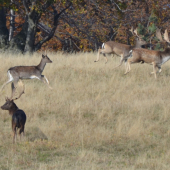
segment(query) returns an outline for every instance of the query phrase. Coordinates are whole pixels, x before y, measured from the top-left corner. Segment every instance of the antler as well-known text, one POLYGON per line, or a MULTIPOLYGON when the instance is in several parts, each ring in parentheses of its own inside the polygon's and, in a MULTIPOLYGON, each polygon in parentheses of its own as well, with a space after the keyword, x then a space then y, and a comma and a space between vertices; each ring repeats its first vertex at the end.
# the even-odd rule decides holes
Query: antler
POLYGON ((137 29, 137 27, 134 31, 134 32, 136 35, 137 36, 138 36, 137 29))
POLYGON ((138 35, 137 28, 135 29, 133 29, 133 25, 130 30, 129 28, 130 33, 131 31, 133 35, 137 36, 140 41, 142 38, 142 36, 140 35, 138 35))
POLYGON ((168 33, 167 29, 166 28, 164 35, 164 40, 169 43, 170 43, 168 33))
POLYGON ((166 28, 164 35, 163 33, 163 39, 162 36, 159 28, 157 28, 156 32, 156 36, 162 43, 164 38, 165 41, 169 43, 170 43, 170 42, 167 29, 166 28))
POLYGON ((140 39, 138 40, 142 40, 142 35, 138 35, 137 28, 134 30, 135 35, 140 39))
POLYGON ((5 100, 8 101, 10 100, 10 98, 6 97, 5 96, 5 100))
POLYGON ((22 94, 24 94, 25 87, 22 81, 20 79, 18 82, 18 86, 22 87, 22 89, 19 94, 19 96, 14 99, 13 98, 13 97, 15 93, 16 87, 15 88, 13 81, 11 85, 12 93, 10 100, 16 100, 20 98, 22 94))
POLYGON ((129 28, 129 31, 134 35, 133 29, 133 25, 130 30, 129 28))
POLYGON ((146 44, 146 41, 143 40, 141 35, 138 35, 137 28, 134 30, 133 27, 133 25, 130 30, 129 28, 130 33, 131 31, 133 35, 137 37, 135 45, 137 47, 141 47, 141 46, 146 44))
POLYGON ((163 41, 161 33, 161 29, 157 28, 156 31, 156 37, 162 42, 163 41))

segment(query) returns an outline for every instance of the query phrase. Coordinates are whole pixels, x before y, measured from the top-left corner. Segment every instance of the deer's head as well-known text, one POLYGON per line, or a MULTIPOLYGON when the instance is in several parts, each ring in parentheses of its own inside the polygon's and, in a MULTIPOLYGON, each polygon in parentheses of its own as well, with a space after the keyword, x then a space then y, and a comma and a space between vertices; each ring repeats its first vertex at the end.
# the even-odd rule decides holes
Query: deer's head
POLYGON ((1 106, 1 109, 4 110, 9 110, 13 108, 15 104, 13 100, 13 99, 6 98, 6 100, 5 104, 1 106))
POLYGON ((52 62, 47 55, 43 55, 42 53, 42 57, 46 64, 47 63, 52 63, 52 62))
POLYGON ((52 63, 52 62, 48 56, 47 57, 47 53, 45 49, 45 54, 42 54, 42 58, 45 62, 46 63, 52 63))
POLYGON ((136 37, 135 46, 137 48, 143 47, 142 46, 147 44, 147 42, 143 40, 142 35, 139 35, 136 27, 135 31, 133 28, 133 25, 129 31, 136 37))

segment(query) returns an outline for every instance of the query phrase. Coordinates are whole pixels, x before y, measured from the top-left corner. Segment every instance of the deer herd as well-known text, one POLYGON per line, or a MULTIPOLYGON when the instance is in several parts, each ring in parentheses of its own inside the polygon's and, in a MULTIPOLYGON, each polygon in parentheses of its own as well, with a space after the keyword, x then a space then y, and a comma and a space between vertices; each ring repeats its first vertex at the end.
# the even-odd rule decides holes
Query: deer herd
MULTIPOLYGON (((144 41, 142 40, 140 35, 137 34, 137 29, 133 31, 133 28, 130 29, 131 33, 137 36, 137 40, 135 46, 132 46, 110 41, 107 42, 102 44, 102 49, 100 49, 98 50, 97 59, 95 62, 99 61, 99 56, 101 52, 104 56, 107 64, 107 61, 106 54, 115 54, 121 57, 120 63, 117 67, 121 66, 124 61, 126 64, 126 70, 124 74, 126 74, 131 71, 131 67, 130 65, 134 63, 148 63, 153 65, 153 72, 150 73, 153 74, 154 74, 156 80, 157 77, 156 72, 157 74, 156 68, 158 68, 158 71, 160 74, 161 70, 161 65, 168 61, 170 58, 170 49, 169 47, 162 51, 148 50, 150 49, 141 48, 147 45, 148 47, 148 44, 144 41)), ((169 44, 170 45, 167 29, 165 31, 163 38, 162 37, 160 30, 161 29, 157 29, 156 31, 156 35, 159 40, 163 42, 163 41, 169 44), (163 39, 164 37, 164 41, 163 39)))
MULTIPOLYGON (((3 84, 1 90, 9 83, 11 82, 11 88, 12 92, 10 98, 6 98, 6 103, 0 108, 9 111, 9 113, 12 117, 12 121, 13 139, 13 143, 17 142, 16 141, 17 128, 20 129, 19 134, 21 139, 21 132, 24 136, 24 129, 26 121, 26 115, 24 111, 19 109, 13 101, 19 99, 24 92, 25 89, 23 84, 22 79, 37 79, 41 81, 47 85, 51 89, 52 89, 50 85, 48 80, 42 73, 45 67, 46 63, 52 63, 45 51, 45 55, 42 55, 42 58, 40 62, 37 66, 17 66, 9 68, 7 72, 8 76, 8 81, 3 84), (17 86, 23 88, 20 92, 18 97, 14 98, 13 99, 17 86)), ((112 41, 107 42, 102 44, 102 49, 98 49, 97 58, 95 62, 99 62, 100 53, 102 53, 107 63, 107 59, 106 54, 115 54, 121 57, 120 63, 117 67, 121 66, 124 61, 126 64, 126 70, 124 74, 127 74, 131 69, 131 64, 136 63, 148 63, 153 65, 153 72, 150 72, 157 78, 157 74, 156 68, 160 74, 161 70, 161 66, 170 59, 170 48, 167 48, 163 51, 156 51, 147 49, 142 47, 148 47, 148 45, 137 32, 137 29, 133 30, 133 26, 130 30, 137 38, 134 46, 123 44, 112 41)), ((156 35, 159 40, 168 43, 169 46, 170 43, 167 30, 166 29, 163 38, 159 29, 156 30, 156 35)))

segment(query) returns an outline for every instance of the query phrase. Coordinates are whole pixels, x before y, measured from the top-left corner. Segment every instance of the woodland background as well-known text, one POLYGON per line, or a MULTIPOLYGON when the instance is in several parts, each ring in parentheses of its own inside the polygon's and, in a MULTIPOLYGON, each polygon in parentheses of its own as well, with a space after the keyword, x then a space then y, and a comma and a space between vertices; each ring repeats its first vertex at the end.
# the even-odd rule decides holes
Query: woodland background
POLYGON ((150 42, 154 45, 153 49, 163 49, 163 47, 155 35, 156 28, 160 28, 163 33, 166 28, 170 32, 169 24, 170 18, 169 14, 170 10, 170 3, 166 0, 162 1, 158 0, 68 0, 39 0, 41 1, 33 0, 0 0, 1 7, 0 10, 0 46, 1 50, 17 50, 20 52, 32 52, 47 49, 53 51, 61 50, 65 52, 82 51, 95 51, 100 47, 102 43, 111 40, 126 44, 130 44, 133 45, 135 38, 129 30, 132 26, 138 29, 138 33, 148 42, 150 42))

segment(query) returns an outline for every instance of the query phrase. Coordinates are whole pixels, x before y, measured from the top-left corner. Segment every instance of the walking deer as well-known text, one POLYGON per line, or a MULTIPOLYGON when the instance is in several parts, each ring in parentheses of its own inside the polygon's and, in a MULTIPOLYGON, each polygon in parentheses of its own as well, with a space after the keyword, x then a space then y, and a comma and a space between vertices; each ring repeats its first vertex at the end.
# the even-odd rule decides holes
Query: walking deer
POLYGON ((104 57, 106 62, 104 63, 107 63, 108 59, 107 60, 106 54, 115 54, 121 57, 120 64, 116 67, 114 68, 116 68, 122 65, 123 61, 124 61, 124 57, 128 55, 131 50, 135 48, 139 48, 146 44, 146 41, 142 40, 141 35, 140 37, 137 33, 137 29, 136 28, 133 32, 133 27, 129 30, 131 31, 133 35, 137 36, 137 38, 136 42, 134 46, 124 44, 115 42, 113 41, 109 41, 105 43, 102 44, 102 49, 99 49, 98 52, 97 56, 97 60, 93 61, 96 62, 98 62, 99 61, 100 53, 102 53, 104 57))
MULTIPOLYGON (((127 65, 125 74, 127 74, 131 69, 130 64, 143 62, 144 63, 148 63, 153 65, 153 72, 150 73, 153 74, 154 74, 156 80, 157 77, 156 72, 156 68, 158 68, 158 70, 159 74, 162 70, 161 69, 161 65, 168 61, 170 58, 170 49, 169 47, 162 51, 157 51, 145 49, 137 48, 130 51, 130 54, 125 57, 124 60, 127 60, 127 65)), ((170 42, 169 39, 167 30, 165 30, 164 36, 164 40, 168 43, 170 42)))
MULTIPOLYGON (((13 95, 10 97, 12 98, 6 98, 6 101, 4 105, 2 106, 1 107, 2 110, 8 110, 10 115, 12 116, 12 123, 13 139, 13 143, 16 143, 17 133, 17 128, 19 129, 19 133, 20 139, 21 141, 21 134, 22 132, 24 136, 24 131, 26 120, 26 115, 24 111, 18 108, 16 104, 15 105, 14 100, 18 99, 20 96, 21 98, 21 96, 24 91, 24 87, 22 92, 21 90, 21 92, 19 96, 19 97, 15 99, 11 99, 13 98, 13 95)), ((22 83, 23 86, 23 83, 21 81, 18 83, 22 83)), ((13 93, 14 94, 13 92, 12 90, 12 95, 13 93)), ((13 88, 12 89, 13 91, 13 88)))
POLYGON ((49 88, 52 89, 49 84, 49 82, 47 78, 43 75, 42 74, 43 71, 45 67, 46 63, 52 63, 52 62, 47 55, 42 55, 42 58, 40 62, 37 66, 17 66, 9 68, 7 72, 9 80, 3 84, 1 90, 5 87, 8 83, 13 82, 13 83, 16 89, 16 85, 20 79, 33 79, 35 78, 42 81, 43 82, 48 85, 49 88))

